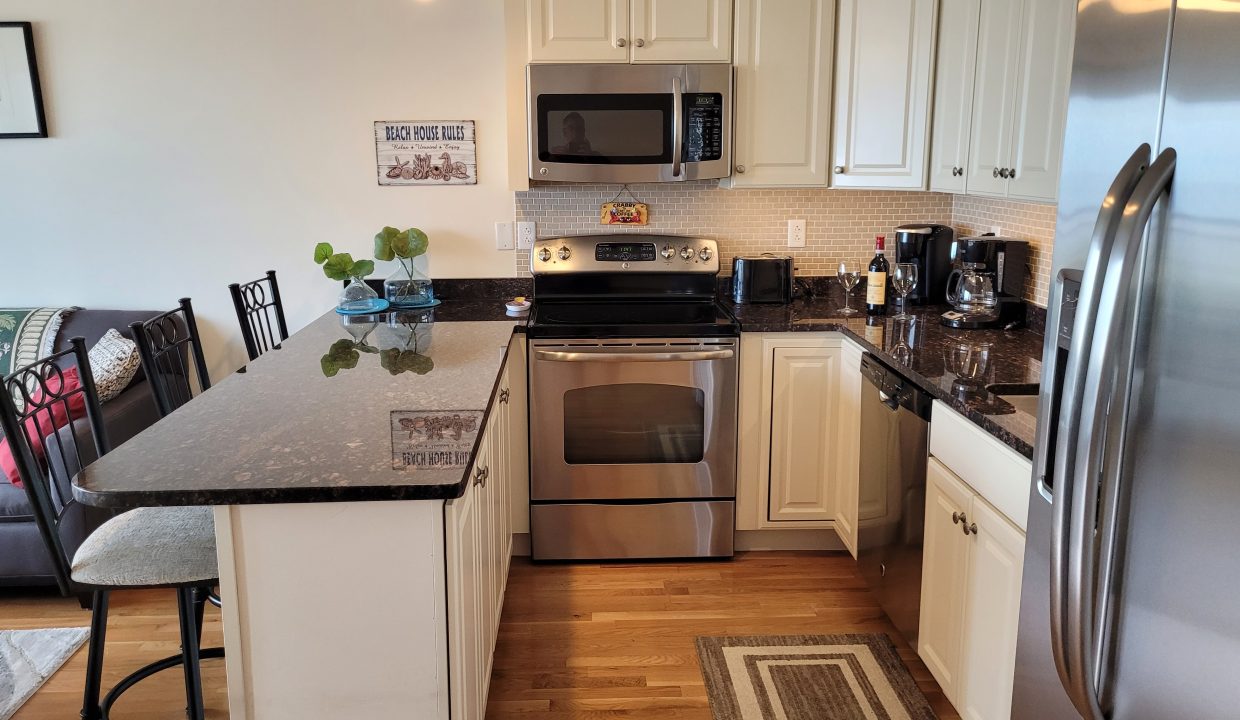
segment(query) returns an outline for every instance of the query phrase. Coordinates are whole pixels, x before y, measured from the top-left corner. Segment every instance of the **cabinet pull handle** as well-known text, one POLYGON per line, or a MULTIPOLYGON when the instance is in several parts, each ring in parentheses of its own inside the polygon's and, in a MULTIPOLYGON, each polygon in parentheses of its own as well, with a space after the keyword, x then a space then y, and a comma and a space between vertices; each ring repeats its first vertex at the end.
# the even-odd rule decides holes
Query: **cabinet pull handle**
POLYGON ((844 174, 845 170, 844 166, 838 165, 833 168, 834 174, 844 174))
POLYGON ((615 46, 618 48, 625 48, 627 45, 627 40, 624 38, 617 38, 615 41, 615 46))
POLYGON ((499 392, 498 399, 499 403, 503 404, 507 404, 509 401, 510 392, 508 388, 502 388, 499 392))
POLYGON ((640 48, 644 47, 646 43, 643 38, 637 38, 634 42, 634 46, 640 48))
POLYGON ((738 174, 742 174, 746 172, 746 166, 742 165, 737 165, 735 169, 738 174))
POLYGON ((474 486, 484 485, 485 481, 485 469, 480 466, 476 466, 474 472, 474 486))

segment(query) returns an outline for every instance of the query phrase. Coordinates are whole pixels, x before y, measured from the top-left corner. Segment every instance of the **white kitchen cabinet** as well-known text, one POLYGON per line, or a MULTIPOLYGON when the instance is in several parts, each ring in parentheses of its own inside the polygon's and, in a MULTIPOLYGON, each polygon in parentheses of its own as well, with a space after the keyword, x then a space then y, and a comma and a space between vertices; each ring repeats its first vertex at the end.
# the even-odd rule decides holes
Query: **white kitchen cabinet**
POLYGON ((835 442, 837 463, 835 529, 841 540, 855 559, 857 555, 857 535, 861 500, 859 490, 859 469, 861 433, 860 415, 863 378, 860 369, 863 350, 851 341, 845 341, 841 347, 838 389, 838 434, 835 442))
POLYGON ((965 189, 965 175, 969 148, 979 17, 982 0, 940 0, 930 160, 930 187, 931 191, 963 193, 965 189))
POLYGON ((827 186, 829 182, 829 155, 835 0, 736 0, 734 136, 733 145, 734 172, 726 184, 732 187, 827 186))
POLYGON ((528 0, 527 14, 529 62, 570 63, 686 63, 730 62, 732 43, 732 0, 528 0))
POLYGON ((837 386, 841 351, 838 346, 813 348, 797 347, 777 347, 773 349, 772 404, 769 521, 830 521, 834 519, 835 481, 837 470, 833 438, 838 435, 838 397, 837 386))
POLYGON ((1010 717, 1025 539, 1022 528, 1027 505, 1014 499, 1018 491, 1028 494, 1031 464, 942 403, 935 402, 928 467, 920 625, 918 653, 964 719, 979 720, 1010 717))
POLYGON ((1076 0, 943 0, 936 72, 936 91, 931 163, 931 189, 1039 201, 1055 201, 1065 125, 1075 24, 1076 0), (966 168, 963 176, 953 170, 966 168))
POLYGON ((934 57, 936 0, 840 0, 837 25, 834 105, 832 186, 842 188, 873 188, 926 189, 927 177, 930 97, 934 57))

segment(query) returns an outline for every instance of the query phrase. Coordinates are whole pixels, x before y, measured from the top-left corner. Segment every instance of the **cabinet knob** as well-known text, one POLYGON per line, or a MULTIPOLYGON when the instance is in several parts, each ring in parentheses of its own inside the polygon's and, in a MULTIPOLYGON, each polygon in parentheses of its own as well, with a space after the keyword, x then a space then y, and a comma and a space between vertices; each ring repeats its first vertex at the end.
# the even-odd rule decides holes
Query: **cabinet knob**
POLYGON ((627 40, 624 38, 617 38, 615 41, 615 46, 618 48, 623 48, 627 46, 627 40))
POLYGON ((999 177, 1000 171, 997 167, 992 170, 992 177, 997 178, 999 177))
POLYGON ((1001 168, 999 171, 999 177, 1004 179, 1008 179, 1010 173, 1009 169, 1005 168, 1001 168))
POLYGON ((964 172, 964 168, 960 167, 953 167, 953 176, 963 176, 964 172))
POLYGON ((508 388, 502 388, 499 392, 498 399, 501 404, 506 404, 509 402, 509 398, 510 392, 508 388))
POLYGON ((953 524, 958 524, 961 519, 961 513, 957 512, 952 512, 952 520, 953 524))
POLYGON ((746 166, 742 165, 737 165, 735 169, 737 173, 742 174, 746 172, 746 166))
POLYGON ((834 173, 837 174, 843 174, 845 170, 844 166, 840 165, 838 165, 833 168, 834 173))
POLYGON ((970 534, 976 535, 978 533, 978 529, 976 523, 970 523, 966 525, 962 525, 963 534, 967 536, 970 534))
POLYGON ((637 38, 634 42, 634 46, 640 48, 644 47, 646 43, 643 38, 637 38))
POLYGON ((485 481, 485 477, 484 475, 485 469, 480 466, 476 466, 474 472, 474 486, 484 485, 485 481))
POLYGON ((1015 169, 1010 169, 1008 170, 1009 174, 1009 179, 1016 179, 1017 174, 1015 169))

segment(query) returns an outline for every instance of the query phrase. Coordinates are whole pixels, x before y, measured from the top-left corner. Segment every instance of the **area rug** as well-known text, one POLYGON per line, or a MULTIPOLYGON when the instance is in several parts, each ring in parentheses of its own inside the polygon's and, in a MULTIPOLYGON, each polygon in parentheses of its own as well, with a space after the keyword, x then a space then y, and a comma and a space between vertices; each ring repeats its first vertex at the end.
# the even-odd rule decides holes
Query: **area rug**
POLYGON ((713 716, 717 720, 932 720, 936 716, 899 657, 891 639, 880 633, 816 636, 698 637, 697 647, 713 716))
POLYGON ((36 691, 54 673, 82 646, 89 634, 89 628, 67 628, 0 631, 0 720, 9 720, 16 712, 36 691))

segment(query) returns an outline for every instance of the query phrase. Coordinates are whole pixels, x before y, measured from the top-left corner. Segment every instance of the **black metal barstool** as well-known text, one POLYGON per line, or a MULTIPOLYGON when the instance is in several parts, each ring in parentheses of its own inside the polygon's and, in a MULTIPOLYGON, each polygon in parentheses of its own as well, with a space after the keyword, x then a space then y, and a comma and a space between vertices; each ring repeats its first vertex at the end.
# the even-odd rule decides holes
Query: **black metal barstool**
POLYGON ((72 499, 63 497, 49 470, 54 462, 74 476, 88 460, 82 453, 74 433, 55 433, 54 417, 71 418, 75 404, 84 406, 94 450, 100 458, 110 449, 83 338, 74 337, 70 348, 21 368, 0 382, 0 427, 7 438, 38 527, 52 559, 59 588, 63 594, 91 593, 92 617, 82 715, 83 720, 106 720, 113 703, 134 684, 160 671, 179 665, 184 669, 188 718, 202 720, 204 713, 199 663, 202 658, 223 657, 223 648, 200 648, 204 606, 209 589, 218 581, 213 515, 210 507, 145 507, 127 511, 110 519, 90 534, 70 558, 61 538, 61 528, 72 499), (126 677, 100 701, 109 596, 114 589, 167 588, 176 589, 182 653, 151 663, 126 677), (81 384, 72 387, 66 378, 75 367, 81 384))
POLYGON ((161 417, 166 416, 192 399, 197 385, 199 392, 209 389, 211 384, 190 299, 181 298, 178 308, 161 314, 145 321, 132 323, 130 327, 140 355, 142 368, 152 388, 161 417))
POLYGON ((268 350, 277 348, 289 336, 275 271, 270 269, 263 278, 242 284, 232 283, 229 288, 248 355, 251 362, 268 350))

